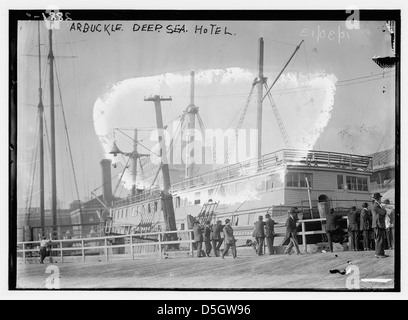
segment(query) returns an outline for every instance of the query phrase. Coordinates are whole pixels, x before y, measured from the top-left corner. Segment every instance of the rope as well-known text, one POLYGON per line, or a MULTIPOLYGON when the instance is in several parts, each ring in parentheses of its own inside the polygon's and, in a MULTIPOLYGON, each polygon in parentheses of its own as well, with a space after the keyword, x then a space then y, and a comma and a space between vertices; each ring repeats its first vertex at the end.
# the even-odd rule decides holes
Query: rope
MULTIPOLYGON (((64 108, 62 96, 59 79, 58 70, 55 60, 54 59, 55 70, 58 90, 60 99, 61 107, 64 123, 64 127, 66 135, 68 145, 68 149, 70 157, 71 165, 72 166, 74 182, 76 190, 77 196, 78 201, 80 201, 78 185, 76 175, 74 163, 72 153, 71 145, 68 131, 64 108)), ((82 224, 82 214, 81 205, 79 208, 81 220, 80 224, 81 222, 82 224)))

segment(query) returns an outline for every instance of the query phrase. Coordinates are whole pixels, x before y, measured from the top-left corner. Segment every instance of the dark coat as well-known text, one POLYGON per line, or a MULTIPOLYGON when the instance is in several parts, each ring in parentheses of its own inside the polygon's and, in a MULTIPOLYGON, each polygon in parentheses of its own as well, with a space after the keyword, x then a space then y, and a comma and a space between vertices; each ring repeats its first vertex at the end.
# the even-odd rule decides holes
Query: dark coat
POLYGON ((223 229, 225 241, 226 244, 235 244, 235 238, 233 234, 233 228, 229 225, 225 225, 225 227, 223 229))
POLYGON ((349 211, 348 214, 348 219, 349 223, 348 230, 351 231, 358 231, 359 229, 359 223, 357 210, 353 210, 355 211, 349 211))
POLYGON ((193 228, 194 238, 195 242, 202 242, 203 240, 203 230, 204 230, 203 226, 197 224, 193 226, 193 228))
POLYGON ((209 225, 205 225, 204 228, 204 241, 206 240, 210 240, 211 238, 211 233, 212 231, 210 226, 209 225))
POLYGON ((290 236, 291 233, 296 232, 297 232, 296 227, 296 225, 297 219, 292 217, 293 216, 288 216, 287 220, 286 221, 286 236, 290 236))
POLYGON ((213 228, 212 232, 211 237, 213 240, 218 240, 222 239, 221 234, 222 231, 223 233, 223 229, 225 225, 220 224, 216 224, 213 228))
POLYGON ((342 216, 338 214, 334 213, 328 213, 326 216, 326 231, 335 231, 337 228, 338 227, 337 222, 342 216))
POLYGON ((372 214, 372 228, 378 228, 385 229, 385 222, 386 210, 382 208, 378 202, 375 202, 372 206, 372 210, 371 208, 372 214))
POLYGON ((392 209, 391 213, 390 214, 390 223, 393 228, 395 225, 395 209, 392 209))
POLYGON ((274 220, 268 218, 265 223, 265 237, 267 238, 271 238, 275 236, 274 226, 275 224, 274 220))
POLYGON ((255 222, 255 229, 253 235, 253 236, 257 238, 261 238, 265 237, 264 227, 265 223, 264 221, 258 220, 259 221, 255 222))
POLYGON ((361 210, 360 217, 360 230, 370 230, 371 226, 371 214, 366 207, 361 210))

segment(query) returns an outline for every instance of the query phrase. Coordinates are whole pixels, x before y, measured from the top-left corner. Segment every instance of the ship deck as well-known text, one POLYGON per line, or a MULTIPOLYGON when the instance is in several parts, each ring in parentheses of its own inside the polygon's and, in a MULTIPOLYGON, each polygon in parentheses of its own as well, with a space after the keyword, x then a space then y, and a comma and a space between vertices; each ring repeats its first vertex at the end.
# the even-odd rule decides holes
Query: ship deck
MULTIPOLYGON (((346 285, 349 275, 337 273, 333 274, 329 270, 336 269, 342 271, 351 265, 358 266, 360 275, 360 290, 393 290, 395 286, 395 267, 394 251, 386 251, 389 257, 381 259, 375 258, 374 251, 322 253, 283 255, 285 254, 257 256, 253 250, 238 248, 238 259, 233 259, 230 255, 223 259, 216 257, 195 258, 187 257, 171 257, 167 259, 145 258, 105 262, 67 263, 57 264, 60 272, 60 289, 140 289, 167 290, 175 289, 180 290, 259 290, 304 290, 341 291, 348 290, 346 285)), ((45 289, 46 278, 50 276, 46 272, 47 264, 18 264, 17 275, 17 288, 24 289, 45 289)))

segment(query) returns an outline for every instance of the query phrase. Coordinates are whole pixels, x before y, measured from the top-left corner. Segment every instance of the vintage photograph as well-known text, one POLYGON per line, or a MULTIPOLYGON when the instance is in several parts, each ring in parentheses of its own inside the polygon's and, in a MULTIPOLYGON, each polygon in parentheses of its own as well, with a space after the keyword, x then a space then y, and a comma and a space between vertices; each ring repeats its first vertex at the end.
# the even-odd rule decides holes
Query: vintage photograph
POLYGON ((110 289, 204 291, 371 291, 398 292, 400 288, 400 205, 399 164, 401 11, 397 10, 299 10, 225 11, 73 10, 50 7, 43 10, 10 10, 10 75, 16 79, 10 90, 10 142, 14 146, 10 176, 10 272, 17 290, 110 289))

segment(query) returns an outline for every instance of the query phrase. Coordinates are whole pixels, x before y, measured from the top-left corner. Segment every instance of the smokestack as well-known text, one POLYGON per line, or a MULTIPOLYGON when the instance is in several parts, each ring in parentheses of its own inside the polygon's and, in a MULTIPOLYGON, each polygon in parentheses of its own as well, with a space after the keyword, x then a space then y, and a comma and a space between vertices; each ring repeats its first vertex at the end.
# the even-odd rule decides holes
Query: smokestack
POLYGON ((102 159, 100 163, 101 165, 102 173, 103 193, 103 202, 104 202, 106 206, 110 207, 112 203, 112 197, 113 199, 112 191, 111 170, 111 162, 113 162, 109 159, 102 159))

